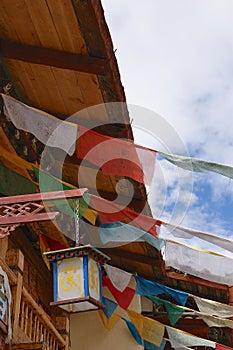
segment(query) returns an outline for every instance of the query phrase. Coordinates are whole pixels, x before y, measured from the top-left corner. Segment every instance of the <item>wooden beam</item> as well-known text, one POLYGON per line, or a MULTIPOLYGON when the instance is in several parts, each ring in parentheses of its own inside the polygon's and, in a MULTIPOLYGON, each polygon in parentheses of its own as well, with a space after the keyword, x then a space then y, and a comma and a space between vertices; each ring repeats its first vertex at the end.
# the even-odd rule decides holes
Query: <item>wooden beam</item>
POLYGON ((104 248, 100 250, 102 251, 107 255, 117 256, 123 258, 121 259, 126 259, 137 262, 149 265, 158 265, 160 262, 160 260, 154 257, 149 256, 141 254, 115 248, 104 248))
POLYGON ((175 272, 166 272, 166 277, 182 281, 190 283, 197 284, 210 288, 218 289, 221 290, 228 291, 228 286, 221 284, 205 280, 198 277, 191 276, 187 275, 185 275, 175 272))
POLYGON ((55 67, 89 73, 100 75, 105 75, 108 73, 109 69, 108 59, 104 58, 95 57, 62 51, 57 50, 43 47, 23 44, 17 42, 13 42, 0 38, 0 52, 3 57, 7 58, 14 59, 26 62, 31 63, 55 67))
POLYGON ((42 213, 23 215, 13 216, 5 217, 1 217, 0 215, 0 226, 3 225, 10 225, 26 223, 32 222, 54 220, 57 215, 60 213, 58 212, 52 212, 48 213, 42 213))
POLYGON ((11 204, 32 202, 41 201, 48 201, 60 199, 82 197, 87 190, 88 189, 84 188, 82 189, 77 189, 60 191, 31 194, 13 196, 5 197, 0 197, 0 205, 6 205, 11 204))
POLYGON ((43 348, 43 343, 41 342, 37 343, 27 343, 13 344, 12 346, 12 350, 33 350, 31 349, 36 350, 42 350, 43 348))

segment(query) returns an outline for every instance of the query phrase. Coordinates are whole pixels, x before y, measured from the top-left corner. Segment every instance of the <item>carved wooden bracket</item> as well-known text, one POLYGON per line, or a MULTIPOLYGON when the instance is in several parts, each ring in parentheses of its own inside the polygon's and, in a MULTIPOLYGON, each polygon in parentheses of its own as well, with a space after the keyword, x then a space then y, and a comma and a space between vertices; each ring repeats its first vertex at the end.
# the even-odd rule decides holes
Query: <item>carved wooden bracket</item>
POLYGON ((41 193, 24 195, 7 197, 0 197, 0 238, 3 238, 10 234, 13 231, 21 224, 37 221, 53 220, 59 213, 58 211, 50 212, 41 212, 45 209, 42 201, 48 201, 67 198, 79 198, 83 196, 87 189, 76 189, 63 191, 41 193), (35 203, 37 202, 42 202, 42 203, 35 203))

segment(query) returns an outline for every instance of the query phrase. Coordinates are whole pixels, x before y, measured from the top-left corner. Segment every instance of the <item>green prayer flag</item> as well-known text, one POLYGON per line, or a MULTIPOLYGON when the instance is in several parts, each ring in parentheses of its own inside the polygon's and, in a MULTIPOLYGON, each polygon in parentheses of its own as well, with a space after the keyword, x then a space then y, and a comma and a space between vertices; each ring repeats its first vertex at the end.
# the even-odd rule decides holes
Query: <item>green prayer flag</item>
POLYGON ((168 317, 172 326, 174 326, 178 320, 182 315, 185 311, 185 308, 182 307, 174 304, 170 302, 159 298, 154 296, 147 296, 147 298, 151 300, 157 305, 164 305, 168 315, 168 317))
MULTIPOLYGON (((40 186, 40 192, 58 191, 74 189, 74 188, 75 187, 65 183, 46 172, 36 167, 33 167, 34 172, 38 182, 39 182, 40 186)), ((90 196, 89 194, 85 194, 83 198, 77 199, 59 200, 55 200, 51 201, 60 211, 69 216, 73 217, 74 215, 74 210, 77 200, 79 200, 79 217, 81 218, 86 211, 88 207, 90 200, 90 196)))
POLYGON ((177 155, 169 154, 163 152, 157 151, 158 154, 163 158, 175 165, 183 169, 196 172, 214 172, 233 179, 233 167, 222 164, 215 163, 185 156, 181 156, 177 155))
POLYGON ((35 193, 38 187, 35 183, 23 176, 13 171, 1 164, 0 165, 0 193, 7 196, 11 196, 25 194, 35 193))

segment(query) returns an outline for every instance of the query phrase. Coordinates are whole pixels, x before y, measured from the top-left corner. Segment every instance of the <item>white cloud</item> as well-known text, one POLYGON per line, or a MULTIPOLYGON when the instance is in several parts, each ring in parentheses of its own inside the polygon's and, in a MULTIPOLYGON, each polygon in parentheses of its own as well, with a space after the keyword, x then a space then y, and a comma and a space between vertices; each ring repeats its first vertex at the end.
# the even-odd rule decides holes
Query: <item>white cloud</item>
MULTIPOLYGON (((127 101, 132 104, 137 104, 151 109, 160 114, 177 132, 193 156, 203 159, 233 166, 233 129, 232 125, 233 107, 233 0, 148 0, 143 3, 138 0, 104 0, 103 3, 114 44, 117 49, 117 57, 124 87, 125 86, 127 101)), ((230 201, 228 206, 232 206, 233 198, 233 182, 219 175, 194 175, 195 185, 210 187, 209 198, 190 187, 190 175, 177 175, 176 167, 160 162, 153 185, 150 189, 150 202, 155 215, 171 219, 171 207, 175 205, 176 199, 179 202, 172 217, 181 217, 181 211, 185 209, 183 223, 187 226, 202 230, 225 235, 229 234, 224 217, 212 210, 218 202, 230 201), (183 182, 181 187, 179 181, 183 182)), ((169 152, 180 152, 181 148, 171 136, 169 147, 169 152)), ((155 143, 158 148, 162 144, 155 143)))

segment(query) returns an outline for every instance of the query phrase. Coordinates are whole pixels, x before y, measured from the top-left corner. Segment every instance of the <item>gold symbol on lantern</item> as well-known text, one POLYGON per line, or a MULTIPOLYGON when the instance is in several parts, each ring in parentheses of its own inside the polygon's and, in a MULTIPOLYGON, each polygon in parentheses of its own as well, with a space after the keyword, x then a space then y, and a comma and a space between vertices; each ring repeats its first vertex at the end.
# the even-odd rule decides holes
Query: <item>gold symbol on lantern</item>
POLYGON ((80 273, 77 273, 78 269, 76 266, 75 269, 72 265, 68 265, 66 269, 62 271, 61 275, 59 276, 59 280, 61 288, 65 291, 69 291, 71 290, 76 286, 79 291, 82 291, 81 277, 80 273))

